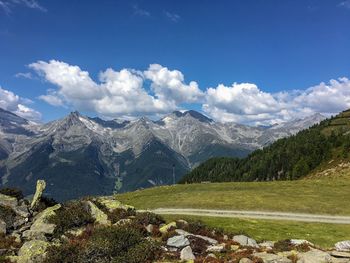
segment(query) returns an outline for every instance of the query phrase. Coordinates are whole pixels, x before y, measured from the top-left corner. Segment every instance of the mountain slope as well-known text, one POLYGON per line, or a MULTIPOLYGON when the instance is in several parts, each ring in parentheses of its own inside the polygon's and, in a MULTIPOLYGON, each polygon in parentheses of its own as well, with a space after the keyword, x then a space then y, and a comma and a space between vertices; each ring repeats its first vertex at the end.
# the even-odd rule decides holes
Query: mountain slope
POLYGON ((323 121, 321 123, 288 138, 281 139, 267 147, 255 151, 243 159, 231 158, 215 158, 203 163, 184 177, 180 182, 187 183, 206 181, 220 182, 225 181, 256 181, 287 180, 298 179, 305 176, 313 170, 324 163, 336 159, 345 161, 349 158, 350 146, 350 110, 343 112, 337 116, 323 121))
POLYGON ((26 194, 30 194, 37 179, 45 179, 48 183, 48 194, 59 200, 75 198, 85 195, 104 194, 109 194, 114 191, 122 192, 159 185, 173 183, 173 167, 176 180, 180 180, 190 169, 198 165, 209 158, 221 156, 244 157, 254 150, 279 138, 288 136, 309 125, 311 121, 297 120, 292 123, 265 128, 259 127, 251 127, 233 123, 218 123, 195 111, 174 112, 157 121, 153 121, 144 117, 131 121, 110 120, 106 121, 99 118, 91 118, 83 116, 77 112, 73 112, 64 118, 41 125, 31 123, 9 112, 2 111, 0 115, 0 131, 2 135, 0 141, 0 174, 2 185, 22 187, 26 194))

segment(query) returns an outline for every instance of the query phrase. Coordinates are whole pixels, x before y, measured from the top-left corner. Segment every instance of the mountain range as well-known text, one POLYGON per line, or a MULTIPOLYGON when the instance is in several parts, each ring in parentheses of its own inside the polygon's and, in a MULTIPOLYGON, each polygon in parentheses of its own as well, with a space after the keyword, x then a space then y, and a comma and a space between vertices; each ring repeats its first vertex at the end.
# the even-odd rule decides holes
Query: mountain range
POLYGON ((73 112, 64 118, 43 124, 35 123, 20 117, 6 110, 0 109, 0 171, 1 185, 21 187, 26 194, 31 194, 37 179, 45 179, 47 183, 47 193, 52 197, 58 200, 65 200, 87 195, 98 195, 129 191, 159 185, 170 184, 181 179, 189 170, 210 158, 223 156, 234 157, 245 157, 251 152, 270 144, 278 139, 290 136, 326 118, 320 114, 315 114, 306 118, 267 127, 253 127, 235 123, 220 123, 213 120, 196 111, 176 111, 156 121, 151 120, 145 117, 135 120, 104 120, 98 117, 92 118, 82 115, 78 112, 73 112))

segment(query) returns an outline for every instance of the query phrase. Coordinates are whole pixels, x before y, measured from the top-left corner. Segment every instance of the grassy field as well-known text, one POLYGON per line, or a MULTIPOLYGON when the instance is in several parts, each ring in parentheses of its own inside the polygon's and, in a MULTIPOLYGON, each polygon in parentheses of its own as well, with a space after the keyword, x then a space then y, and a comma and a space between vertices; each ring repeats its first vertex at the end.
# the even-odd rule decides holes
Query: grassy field
POLYGON ((340 225, 316 223, 305 223, 285 221, 257 220, 244 219, 226 218, 221 218, 174 215, 165 215, 163 216, 168 222, 176 219, 195 220, 200 220, 209 226, 223 229, 228 233, 238 234, 242 233, 252 237, 258 241, 269 240, 275 241, 279 240, 295 238, 306 239, 323 248, 332 248, 336 242, 349 239, 350 233, 350 225, 340 225))
POLYGON ((157 187, 118 195, 119 200, 140 209, 169 208, 192 208, 225 209, 250 210, 294 212, 319 214, 342 215, 350 215, 350 179, 335 178, 337 179, 323 179, 290 181, 260 182, 243 182, 223 183, 195 184, 168 186, 157 187))

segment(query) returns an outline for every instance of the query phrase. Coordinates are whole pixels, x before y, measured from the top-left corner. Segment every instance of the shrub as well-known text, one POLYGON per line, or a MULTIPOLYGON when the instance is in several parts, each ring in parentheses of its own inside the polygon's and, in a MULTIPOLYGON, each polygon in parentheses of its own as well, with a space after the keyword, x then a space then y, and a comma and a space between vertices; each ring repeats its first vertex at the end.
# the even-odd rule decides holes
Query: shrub
POLYGON ((6 249, 17 248, 21 247, 21 243, 19 243, 15 241, 15 237, 11 236, 7 236, 3 234, 0 234, 0 248, 2 249, 6 249))
POLYGON ((85 205, 82 201, 72 201, 63 205, 60 209, 56 210, 54 215, 48 218, 48 222, 56 225, 54 235, 59 236, 66 232, 67 230, 78 227, 93 223, 94 219, 89 212, 85 205))
POLYGON ((110 226, 108 227, 101 227, 93 229, 91 235, 85 235, 86 240, 78 237, 74 240, 67 242, 60 246, 51 246, 48 251, 47 256, 47 263, 83 263, 94 262, 105 263, 109 262, 120 263, 133 263, 152 262, 159 257, 160 249, 158 245, 153 242, 147 240, 135 229, 126 227, 110 226))
POLYGON ((161 216, 160 216, 156 214, 149 212, 142 212, 136 214, 135 220, 138 224, 142 224, 142 225, 146 226, 150 224, 155 225, 159 225, 166 222, 165 221, 161 216))
POLYGON ((2 188, 1 190, 0 188, 0 193, 8 196, 14 197, 18 200, 23 199, 23 194, 21 190, 17 188, 2 188))
POLYGON ((16 216, 16 213, 12 210, 13 209, 7 206, 4 206, 0 205, 0 218, 6 223, 7 229, 11 228, 11 226, 13 226, 16 216))

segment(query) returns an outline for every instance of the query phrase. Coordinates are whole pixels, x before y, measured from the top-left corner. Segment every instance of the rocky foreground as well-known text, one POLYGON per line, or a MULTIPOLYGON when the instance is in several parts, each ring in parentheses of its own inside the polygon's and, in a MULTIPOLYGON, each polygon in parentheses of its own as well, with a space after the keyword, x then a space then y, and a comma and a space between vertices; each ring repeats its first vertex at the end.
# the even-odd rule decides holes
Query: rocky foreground
POLYGON ((258 262, 295 263, 350 262, 350 240, 338 242, 332 250, 324 250, 305 240, 299 240, 267 241, 259 243, 253 239, 243 235, 232 235, 219 230, 209 228, 199 222, 188 222, 180 220, 166 224, 160 216, 147 212, 136 211, 133 207, 120 203, 114 196, 90 197, 75 201, 59 204, 42 195, 45 185, 45 181, 38 181, 37 190, 31 203, 24 199, 20 192, 12 189, 2 189, 0 196, 0 262, 39 263, 43 262, 54 263, 77 263, 96 262, 103 263, 112 262, 116 263, 163 262, 234 262, 241 263, 258 262))

